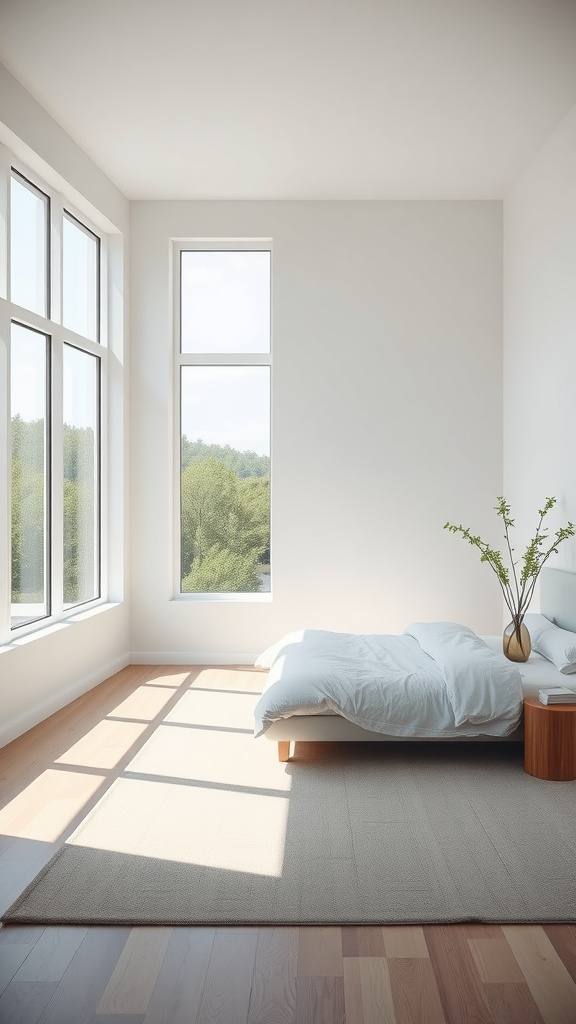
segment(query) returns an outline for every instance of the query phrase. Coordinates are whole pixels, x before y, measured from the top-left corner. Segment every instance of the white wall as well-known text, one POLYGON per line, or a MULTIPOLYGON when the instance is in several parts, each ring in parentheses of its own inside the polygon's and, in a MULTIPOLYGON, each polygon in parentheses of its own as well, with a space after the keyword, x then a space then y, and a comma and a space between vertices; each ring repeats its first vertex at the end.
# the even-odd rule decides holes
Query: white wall
MULTIPOLYGON (((554 495, 559 500, 549 519, 553 531, 568 520, 576 522, 576 232, 576 105, 513 186, 504 202, 504 487, 517 519, 518 551, 522 550, 536 526, 537 512, 545 496, 554 495)), ((561 569, 576 571, 576 538, 563 543, 549 564, 561 569)), ((532 609, 537 610, 537 595, 532 609)))
POLYGON ((502 487, 502 211, 500 202, 140 202, 131 204, 132 460, 131 490, 132 510, 131 632, 133 660, 245 660, 287 631, 302 626, 370 632, 399 631, 414 619, 452 618, 483 632, 499 632, 502 622, 498 583, 471 548, 442 529, 445 520, 462 522, 494 541, 494 502, 502 487), (174 485, 172 477, 172 340, 170 329, 169 239, 173 237, 273 238, 273 347, 272 550, 273 600, 266 603, 173 600, 171 553, 174 485))
POLYGON ((129 204, 123 195, 10 74, 0 64, 0 139, 14 154, 110 235, 110 276, 112 301, 109 319, 114 323, 109 388, 110 434, 108 439, 109 473, 106 485, 112 499, 113 517, 105 539, 110 557, 110 604, 89 614, 75 615, 64 624, 44 628, 0 648, 0 747, 111 674, 128 661, 128 610, 123 589, 127 568, 126 520, 127 512, 127 449, 125 392, 127 357, 127 265, 122 272, 122 258, 128 252, 129 204))

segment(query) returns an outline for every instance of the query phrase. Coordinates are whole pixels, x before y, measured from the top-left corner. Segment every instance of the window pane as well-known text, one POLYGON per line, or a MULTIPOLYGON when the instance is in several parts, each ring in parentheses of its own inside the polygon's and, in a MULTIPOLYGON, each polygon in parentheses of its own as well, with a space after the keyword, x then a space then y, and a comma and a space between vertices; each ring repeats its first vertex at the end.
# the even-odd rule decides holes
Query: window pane
POLYGON ((47 446, 47 336, 13 323, 11 337, 11 454, 12 481, 11 502, 11 561, 12 627, 49 615, 48 582, 47 499, 48 483, 47 446))
POLYGON ((93 340, 98 340, 99 277, 99 238, 65 212, 63 223, 63 325, 78 334, 93 340))
POLYGON ((13 173, 11 177, 10 284, 10 296, 12 301, 43 316, 48 316, 48 304, 47 269, 49 200, 47 196, 20 177, 13 173))
POLYGON ((182 251, 181 256, 181 347, 183 353, 262 353, 270 351, 270 289, 271 255, 269 251, 182 251))
POLYGON ((208 593, 266 592, 270 590, 270 371, 267 366, 190 366, 181 368, 181 591, 208 593))
POLYGON ((63 359, 63 446, 64 477, 63 482, 64 544, 64 590, 63 599, 65 608, 99 597, 99 518, 98 514, 99 412, 99 358, 65 344, 63 359))

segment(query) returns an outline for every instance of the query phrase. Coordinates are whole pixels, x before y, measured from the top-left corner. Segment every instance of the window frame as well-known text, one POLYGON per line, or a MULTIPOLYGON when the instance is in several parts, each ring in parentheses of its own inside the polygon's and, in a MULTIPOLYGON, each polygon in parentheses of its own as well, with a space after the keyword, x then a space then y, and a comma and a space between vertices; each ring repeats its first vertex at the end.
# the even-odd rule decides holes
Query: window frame
POLYGON ((0 551, 7 566, 11 566, 11 468, 10 339, 12 322, 46 335, 49 355, 47 370, 48 420, 47 469, 50 475, 46 511, 49 553, 47 602, 50 613, 17 626, 12 626, 11 571, 6 572, 6 586, 0 589, 0 646, 11 643, 106 602, 108 585, 106 510, 108 501, 107 474, 107 430, 109 342, 107 328, 108 306, 108 237, 105 231, 64 194, 45 180, 5 146, 0 145, 0 377, 0 405, 7 410, 0 423, 0 477, 6 482, 5 499, 0 501, 0 551), (63 356, 66 343, 97 358, 98 373, 98 433, 95 463, 95 509, 97 516, 94 541, 97 570, 97 596, 71 605, 64 605, 63 582, 64 568, 63 469, 63 356), (11 178, 13 174, 48 197, 47 266, 47 317, 10 301, 11 178), (93 340, 65 327, 62 322, 63 224, 65 215, 75 221, 88 233, 97 239, 97 312, 98 340, 93 340))
MULTIPOLYGON (((181 394, 182 371, 184 367, 206 366, 223 367, 246 366, 263 366, 269 369, 269 417, 270 461, 272 466, 273 381, 273 238, 204 238, 172 238, 170 275, 172 283, 171 303, 172 307, 173 362, 172 412, 173 435, 172 483, 171 492, 173 497, 172 532, 172 600, 188 602, 203 602, 270 603, 273 598, 273 573, 270 569, 270 590, 265 592, 182 592, 181 587, 181 394), (265 251, 270 253, 270 344, 268 352, 198 353, 184 353, 182 349, 181 328, 181 275, 182 253, 189 251, 265 251)), ((270 473, 270 545, 272 549, 273 498, 272 500, 272 467, 270 473)))

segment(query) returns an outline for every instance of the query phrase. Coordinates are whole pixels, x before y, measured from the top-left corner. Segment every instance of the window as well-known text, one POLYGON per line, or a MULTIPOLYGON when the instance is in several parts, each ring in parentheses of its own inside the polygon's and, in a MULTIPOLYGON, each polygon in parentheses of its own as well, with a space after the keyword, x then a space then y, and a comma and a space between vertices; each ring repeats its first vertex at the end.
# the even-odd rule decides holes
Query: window
POLYGON ((103 367, 107 352, 100 338, 102 240, 95 230, 67 206, 63 198, 23 169, 11 167, 8 178, 9 209, 7 297, 1 300, 2 321, 7 328, 9 377, 6 394, 9 417, 7 445, 9 484, 8 543, 10 567, 10 614, 0 616, 12 630, 32 628, 40 622, 101 597, 101 411, 103 367))
POLYGON ((48 495, 50 490, 49 455, 49 391, 48 387, 49 337, 37 331, 13 322, 11 330, 11 373, 10 386, 11 440, 11 552, 12 627, 50 614, 50 588, 48 495))
POLYGON ((271 248, 251 247, 248 243, 227 247, 216 243, 179 244, 178 394, 179 424, 179 593, 204 595, 265 594, 270 592, 270 385, 271 359, 271 248))

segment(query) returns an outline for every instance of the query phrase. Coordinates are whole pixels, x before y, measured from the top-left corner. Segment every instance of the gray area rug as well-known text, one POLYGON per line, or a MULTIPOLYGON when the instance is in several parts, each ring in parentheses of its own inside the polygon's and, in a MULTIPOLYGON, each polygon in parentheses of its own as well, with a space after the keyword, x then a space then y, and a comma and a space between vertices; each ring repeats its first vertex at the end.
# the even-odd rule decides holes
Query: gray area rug
POLYGON ((460 922, 555 922, 576 920, 576 783, 546 783, 523 773, 521 748, 514 744, 297 744, 295 759, 286 765, 277 761, 276 744, 251 736, 255 694, 191 688, 46 868, 2 918, 6 923, 245 924, 386 924, 460 922))

